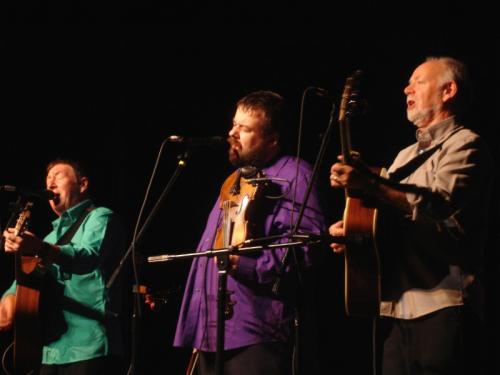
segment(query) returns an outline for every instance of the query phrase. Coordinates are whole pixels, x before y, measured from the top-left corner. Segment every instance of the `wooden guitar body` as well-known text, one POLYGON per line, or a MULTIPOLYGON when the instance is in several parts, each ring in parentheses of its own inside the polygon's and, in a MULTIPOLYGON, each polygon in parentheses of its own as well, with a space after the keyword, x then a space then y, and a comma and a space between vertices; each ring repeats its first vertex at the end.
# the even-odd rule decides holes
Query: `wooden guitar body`
MULTIPOLYGON (((25 274, 22 281, 18 281, 16 292, 16 306, 14 320, 14 366, 17 373, 27 373, 32 370, 38 368, 41 362, 42 351, 41 324, 39 313, 40 300, 41 276, 34 274, 39 272, 33 269, 33 275, 25 274)), ((34 257, 26 257, 22 256, 21 263, 31 266, 39 261, 34 257)))
POLYGON ((379 315, 381 294, 380 263, 378 244, 378 238, 379 210, 371 206, 366 199, 347 196, 343 219, 344 223, 344 235, 355 240, 346 246, 345 255, 345 305, 346 313, 351 316, 370 317, 375 317, 379 315))
MULTIPOLYGON (((27 374, 36 369, 40 366, 42 354, 42 346, 41 323, 39 314, 40 300, 40 292, 45 268, 40 263, 40 258, 34 256, 22 255, 16 252, 16 303, 14 315, 14 338, 13 361, 16 374, 27 374)), ((25 229, 30 215, 30 211, 32 203, 28 202, 20 214, 15 227, 17 233, 21 236, 25 229)))

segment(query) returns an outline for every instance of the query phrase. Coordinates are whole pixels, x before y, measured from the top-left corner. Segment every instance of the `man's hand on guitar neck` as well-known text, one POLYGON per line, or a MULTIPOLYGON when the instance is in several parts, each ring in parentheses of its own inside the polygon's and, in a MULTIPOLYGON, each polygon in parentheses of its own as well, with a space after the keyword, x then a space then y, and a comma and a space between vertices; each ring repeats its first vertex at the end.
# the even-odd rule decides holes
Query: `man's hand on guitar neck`
POLYGON ((343 156, 338 156, 339 162, 333 164, 330 170, 330 183, 333 188, 340 188, 349 189, 362 192, 366 197, 374 199, 381 204, 393 207, 407 215, 412 213, 412 209, 409 204, 405 192, 394 188, 385 184, 381 184, 369 174, 359 170, 354 166, 343 163, 343 156))
POLYGON ((5 240, 5 252, 19 252, 23 254, 29 255, 33 255, 37 254, 38 249, 42 248, 43 241, 36 237, 33 233, 28 231, 24 231, 22 235, 17 235, 15 228, 7 228, 3 233, 5 240))
POLYGON ((15 295, 11 294, 8 294, 1 299, 0 304, 0 331, 4 331, 10 329, 12 325, 15 308, 15 295))
MULTIPOLYGON (((338 236, 343 236, 344 234, 343 224, 343 220, 340 220, 333 224, 329 227, 329 231, 330 235, 337 237, 338 236)), ((334 253, 343 253, 345 250, 345 244, 333 243, 329 246, 333 249, 334 253)))
POLYGON ((369 191, 373 189, 374 182, 372 178, 368 175, 357 169, 353 166, 343 162, 343 157, 339 155, 338 160, 340 161, 332 165, 330 172, 330 183, 332 187, 337 188, 345 188, 363 191, 369 191))
POLYGON ((7 252, 19 252, 23 255, 38 256, 43 260, 45 264, 56 262, 60 259, 60 250, 58 246, 49 244, 36 237, 32 232, 24 231, 22 235, 17 235, 15 228, 8 228, 2 233, 5 240, 4 250, 7 252))

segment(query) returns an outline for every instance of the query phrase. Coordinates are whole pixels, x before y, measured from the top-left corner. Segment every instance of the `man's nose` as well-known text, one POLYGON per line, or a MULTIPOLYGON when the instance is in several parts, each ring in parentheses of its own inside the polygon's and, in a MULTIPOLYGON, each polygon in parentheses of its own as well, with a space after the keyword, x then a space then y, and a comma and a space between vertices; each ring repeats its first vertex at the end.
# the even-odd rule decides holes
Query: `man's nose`
POLYGON ((228 134, 229 134, 230 137, 236 137, 238 133, 237 128, 236 126, 233 126, 230 130, 228 134))

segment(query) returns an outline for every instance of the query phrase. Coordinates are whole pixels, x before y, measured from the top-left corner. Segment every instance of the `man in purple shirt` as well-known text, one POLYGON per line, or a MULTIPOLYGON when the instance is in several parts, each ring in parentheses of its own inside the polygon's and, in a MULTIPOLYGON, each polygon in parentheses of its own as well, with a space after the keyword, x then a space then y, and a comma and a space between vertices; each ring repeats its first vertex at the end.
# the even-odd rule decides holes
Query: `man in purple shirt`
MULTIPOLYGON (((273 293, 272 288, 280 271, 285 248, 266 250, 258 253, 231 255, 227 285, 232 313, 225 321, 223 374, 289 374, 291 369, 291 327, 293 319, 294 299, 293 294, 273 293)), ((273 193, 259 197, 266 208, 257 220, 263 236, 281 235, 290 233, 295 224, 311 175, 311 168, 305 161, 281 154, 281 137, 288 130, 284 128, 284 100, 280 95, 269 91, 258 91, 249 94, 238 101, 232 127, 229 133, 229 160, 235 167, 254 166, 271 182, 273 193)), ((173 346, 184 346, 196 348, 199 355, 199 374, 213 374, 217 341, 217 303, 218 267, 213 259, 202 257, 193 261, 187 282, 173 346)), ((299 232, 320 234, 324 225, 316 191, 313 189, 299 227, 299 232)), ((213 248, 218 229, 223 220, 220 197, 212 209, 197 251, 202 251, 213 248)), ((311 250, 304 246, 296 251, 302 265, 311 265, 311 250)), ((289 274, 296 271, 294 267, 286 266, 281 290, 288 289, 289 274)))

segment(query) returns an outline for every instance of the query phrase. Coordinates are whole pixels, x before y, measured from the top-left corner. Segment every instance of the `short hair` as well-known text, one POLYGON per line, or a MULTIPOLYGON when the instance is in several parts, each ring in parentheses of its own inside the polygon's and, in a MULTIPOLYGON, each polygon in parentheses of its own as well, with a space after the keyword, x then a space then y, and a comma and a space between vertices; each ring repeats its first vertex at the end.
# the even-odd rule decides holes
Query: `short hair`
POLYGON ((451 104, 452 108, 455 113, 462 113, 470 105, 472 93, 470 77, 467 66, 462 62, 454 58, 446 56, 431 56, 427 57, 426 61, 436 61, 442 63, 445 68, 445 72, 442 78, 445 81, 454 81, 457 85, 457 94, 451 104))
POLYGON ((263 111, 268 119, 265 130, 266 133, 270 133, 274 132, 281 136, 286 133, 284 131, 285 121, 285 101, 282 96, 272 91, 264 90, 251 92, 239 100, 236 105, 237 108, 241 108, 245 110, 259 110, 263 111))
POLYGON ((86 168, 82 163, 82 162, 71 159, 62 158, 58 158, 51 161, 47 164, 46 170, 47 174, 55 165, 61 164, 65 164, 68 165, 72 167, 77 177, 77 178, 86 177, 88 178, 88 172, 86 168))

